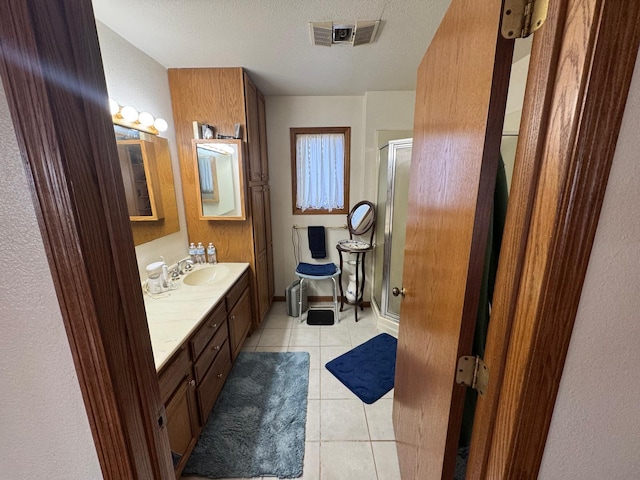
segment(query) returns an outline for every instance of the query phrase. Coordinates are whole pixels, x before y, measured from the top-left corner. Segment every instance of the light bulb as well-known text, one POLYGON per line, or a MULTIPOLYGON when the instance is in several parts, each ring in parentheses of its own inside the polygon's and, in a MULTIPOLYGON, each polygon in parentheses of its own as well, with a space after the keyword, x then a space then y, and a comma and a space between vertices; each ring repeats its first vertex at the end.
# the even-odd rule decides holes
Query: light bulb
POLYGON ((166 121, 165 120, 161 118, 157 118, 154 123, 155 128, 160 132, 164 132, 168 129, 168 125, 166 121))
POLYGON ((153 125, 154 123, 154 118, 150 113, 146 112, 141 112, 138 117, 138 121, 141 125, 145 127, 149 127, 153 125))
POLYGON ((120 115, 121 113, 123 119, 127 121, 132 123, 136 121, 138 118, 138 113, 136 109, 130 106, 125 106, 121 108, 120 115))
POLYGON ((109 104, 110 112, 112 116, 118 114, 119 110, 120 112, 120 107, 118 103, 114 100, 110 98, 109 99, 109 104))

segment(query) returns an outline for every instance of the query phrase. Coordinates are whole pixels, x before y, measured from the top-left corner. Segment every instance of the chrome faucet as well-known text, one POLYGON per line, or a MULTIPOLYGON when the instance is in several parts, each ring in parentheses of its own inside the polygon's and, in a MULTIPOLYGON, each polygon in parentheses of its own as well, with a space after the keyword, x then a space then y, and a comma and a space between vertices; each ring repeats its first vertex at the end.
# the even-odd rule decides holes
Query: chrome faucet
POLYGON ((172 278, 177 278, 182 275, 191 270, 193 265, 193 261, 188 257, 177 262, 175 269, 172 270, 172 278))

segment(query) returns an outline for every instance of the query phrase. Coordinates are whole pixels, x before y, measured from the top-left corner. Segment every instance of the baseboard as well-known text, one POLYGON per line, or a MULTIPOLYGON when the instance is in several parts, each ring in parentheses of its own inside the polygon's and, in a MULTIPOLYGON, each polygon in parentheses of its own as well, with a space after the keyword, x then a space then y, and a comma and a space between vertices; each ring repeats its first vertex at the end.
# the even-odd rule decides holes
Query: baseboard
MULTIPOLYGON (((307 296, 309 303, 333 303, 333 297, 331 296, 307 296)), ((274 296, 272 300, 280 302, 285 302, 286 298, 283 296, 274 296)), ((370 307, 372 302, 365 301, 363 304, 364 307, 370 307)), ((338 300, 339 302, 339 297, 338 300)))

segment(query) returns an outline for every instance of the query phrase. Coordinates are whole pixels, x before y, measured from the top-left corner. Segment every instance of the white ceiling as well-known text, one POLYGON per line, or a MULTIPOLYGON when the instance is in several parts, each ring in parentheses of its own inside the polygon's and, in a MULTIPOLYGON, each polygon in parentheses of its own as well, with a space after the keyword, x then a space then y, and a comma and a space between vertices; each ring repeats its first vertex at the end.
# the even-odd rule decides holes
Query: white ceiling
POLYGON ((192 67, 245 67, 260 90, 266 95, 361 95, 368 91, 415 90, 417 67, 451 0, 157 0, 93 0, 96 18, 167 68, 192 67), (382 18, 382 23, 374 43, 355 47, 348 45, 335 45, 331 47, 312 46, 309 39, 308 22, 331 21, 338 23, 351 23, 357 20, 376 20, 382 18))

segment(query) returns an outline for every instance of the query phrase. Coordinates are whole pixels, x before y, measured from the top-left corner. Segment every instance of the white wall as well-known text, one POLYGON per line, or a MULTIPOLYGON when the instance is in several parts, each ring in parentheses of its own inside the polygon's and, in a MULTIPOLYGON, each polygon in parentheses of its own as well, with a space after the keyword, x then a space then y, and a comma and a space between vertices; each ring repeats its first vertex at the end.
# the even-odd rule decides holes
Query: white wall
MULTIPOLYGON (((346 215, 292 215, 291 157, 290 152, 290 127, 311 127, 346 126, 351 127, 351 154, 350 199, 351 206, 363 199, 363 185, 362 172, 364 168, 363 159, 363 96, 316 97, 272 96, 266 98, 268 149, 272 215, 275 291, 275 296, 283 296, 285 287, 297 278, 294 273, 296 266, 293 253, 292 240, 292 224, 335 226, 346 225, 346 215)), ((330 262, 340 262, 334 245, 341 239, 348 238, 348 230, 339 230, 327 230, 326 240, 327 250, 327 258, 319 263, 330 262)), ((309 295, 331 295, 332 289, 330 280, 323 282, 311 282, 309 295)), ((300 230, 302 261, 313 263, 308 249, 307 229, 300 230)))
MULTIPOLYGON (((294 258, 291 238, 293 224, 336 226, 346 224, 346 215, 292 215, 290 135, 289 127, 351 126, 351 152, 350 207, 362 200, 375 201, 378 163, 377 130, 412 130, 415 96, 415 92, 367 92, 364 96, 318 97, 273 96, 266 98, 269 161, 274 249, 275 295, 282 296, 287 285, 297 278, 294 273, 296 264, 294 258)), ((327 261, 339 262, 338 256, 334 246, 338 240, 348 238, 347 230, 327 230, 327 261)), ((309 295, 331 295, 331 283, 327 281, 324 285, 320 282, 313 282, 309 295)), ((306 230, 299 230, 303 261, 310 261, 306 230)), ((373 262, 373 254, 367 257, 367 266, 370 272, 373 262)), ((373 278, 369 271, 369 281, 373 278)), ((367 289, 365 299, 369 298, 367 289)), ((347 279, 343 279, 345 288, 347 279)))
POLYGON ((640 383, 637 378, 640 367, 640 296, 638 290, 640 275, 640 165, 638 158, 640 143, 636 128, 640 122, 640 58, 636 66, 593 248, 544 454, 539 478, 547 480, 564 479, 640 479, 640 463, 637 458, 640 447, 640 383))
POLYGON ((0 226, 0 255, 5 266, 4 274, 0 276, 0 459, 0 479, 97 479, 102 477, 89 425, 43 245, 4 92, 0 85, 0 226))
POLYGON ((171 156, 179 220, 180 231, 138 246, 136 250, 139 271, 142 279, 146 279, 145 266, 164 257, 167 263, 171 264, 187 255, 187 234, 179 166, 167 72, 166 68, 138 49, 101 23, 97 22, 98 33, 109 96, 122 105, 131 105, 139 111, 146 111, 157 117, 165 118, 169 126, 168 130, 160 135, 168 139, 171 156))

